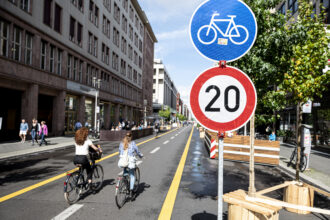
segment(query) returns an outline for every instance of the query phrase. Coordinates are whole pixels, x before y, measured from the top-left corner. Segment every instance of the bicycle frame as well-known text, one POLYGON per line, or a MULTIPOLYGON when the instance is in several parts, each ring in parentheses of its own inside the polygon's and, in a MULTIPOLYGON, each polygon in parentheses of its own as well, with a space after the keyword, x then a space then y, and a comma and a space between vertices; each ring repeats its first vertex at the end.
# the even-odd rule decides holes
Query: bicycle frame
POLYGON ((212 16, 207 33, 208 36, 210 31, 210 30, 213 25, 219 33, 225 37, 229 37, 230 26, 231 27, 232 25, 235 29, 237 34, 235 35, 231 35, 234 37, 240 37, 239 33, 237 29, 236 24, 234 21, 235 15, 229 15, 227 16, 231 18, 229 19, 215 19, 215 17, 221 15, 218 13, 214 13, 212 16), (223 33, 221 29, 214 23, 216 22, 229 22, 225 33, 223 33))

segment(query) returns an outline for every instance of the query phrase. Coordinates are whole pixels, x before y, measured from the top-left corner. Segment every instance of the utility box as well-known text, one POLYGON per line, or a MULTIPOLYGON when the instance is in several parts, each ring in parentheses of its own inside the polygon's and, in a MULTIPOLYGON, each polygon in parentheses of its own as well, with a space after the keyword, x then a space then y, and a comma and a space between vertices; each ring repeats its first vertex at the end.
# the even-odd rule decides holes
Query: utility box
POLYGON ((305 154, 307 158, 307 162, 306 169, 309 168, 310 157, 311 149, 311 142, 312 144, 311 135, 311 129, 314 128, 310 125, 303 124, 301 128, 302 129, 301 136, 301 145, 303 150, 304 148, 304 154, 305 154))

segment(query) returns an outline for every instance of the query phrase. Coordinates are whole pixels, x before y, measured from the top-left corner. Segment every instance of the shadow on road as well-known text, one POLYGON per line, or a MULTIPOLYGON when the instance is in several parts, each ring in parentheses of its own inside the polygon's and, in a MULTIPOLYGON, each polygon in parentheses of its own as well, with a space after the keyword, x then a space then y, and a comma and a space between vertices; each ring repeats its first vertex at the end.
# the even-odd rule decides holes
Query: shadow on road
MULTIPOLYGON (((213 214, 209 213, 208 214, 205 210, 203 213, 199 213, 192 215, 191 220, 217 220, 217 216, 213 214)), ((223 219, 227 219, 227 215, 225 213, 223 216, 223 219)))
POLYGON ((146 191, 146 188, 150 188, 151 186, 150 185, 145 183, 145 182, 141 183, 140 182, 138 190, 135 195, 134 199, 135 199, 141 194, 145 191, 146 191))
POLYGON ((101 191, 104 190, 102 189, 109 185, 113 185, 115 184, 115 180, 113 179, 106 179, 108 180, 104 180, 102 186, 98 191, 94 191, 88 190, 81 195, 80 200, 84 200, 86 198, 90 195, 93 194, 97 194, 101 191))

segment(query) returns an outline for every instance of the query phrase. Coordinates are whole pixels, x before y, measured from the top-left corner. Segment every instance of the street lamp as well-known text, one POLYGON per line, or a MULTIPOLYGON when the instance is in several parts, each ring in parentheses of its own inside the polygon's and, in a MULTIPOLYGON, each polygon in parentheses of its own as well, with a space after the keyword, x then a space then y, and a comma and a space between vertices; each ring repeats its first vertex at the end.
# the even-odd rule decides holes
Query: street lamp
POLYGON ((144 99, 144 123, 145 129, 147 126, 146 115, 147 109, 146 111, 147 106, 147 102, 148 104, 147 99, 144 99))
POLYGON ((97 77, 93 77, 93 86, 95 89, 95 103, 94 120, 94 134, 96 134, 99 129, 99 124, 97 119, 97 115, 99 112, 98 99, 98 95, 101 83, 101 79, 97 79, 97 77))

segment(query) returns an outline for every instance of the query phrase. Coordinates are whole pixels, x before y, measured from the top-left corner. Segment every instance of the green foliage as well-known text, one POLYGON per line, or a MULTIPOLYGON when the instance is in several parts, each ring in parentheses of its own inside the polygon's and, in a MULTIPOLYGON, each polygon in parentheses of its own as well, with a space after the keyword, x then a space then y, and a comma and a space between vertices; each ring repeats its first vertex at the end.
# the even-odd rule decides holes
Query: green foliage
POLYGON ((188 119, 184 116, 185 115, 180 114, 178 114, 177 117, 179 120, 180 121, 184 121, 188 119))
POLYGON ((164 118, 164 119, 168 121, 170 120, 171 112, 169 107, 166 107, 165 110, 162 106, 162 110, 159 111, 159 116, 164 118))
POLYGON ((299 0, 299 14, 296 20, 290 26, 288 30, 288 34, 290 37, 290 43, 292 46, 292 56, 289 62, 289 69, 284 75, 284 79, 280 86, 280 90, 285 91, 292 94, 292 102, 296 104, 301 102, 305 104, 309 99, 313 100, 316 96, 321 97, 324 90, 325 90, 330 79, 330 72, 323 73, 322 71, 327 64, 328 56, 328 45, 329 41, 327 37, 323 22, 323 15, 319 16, 316 15, 312 16, 313 12, 313 5, 305 0, 299 0))

